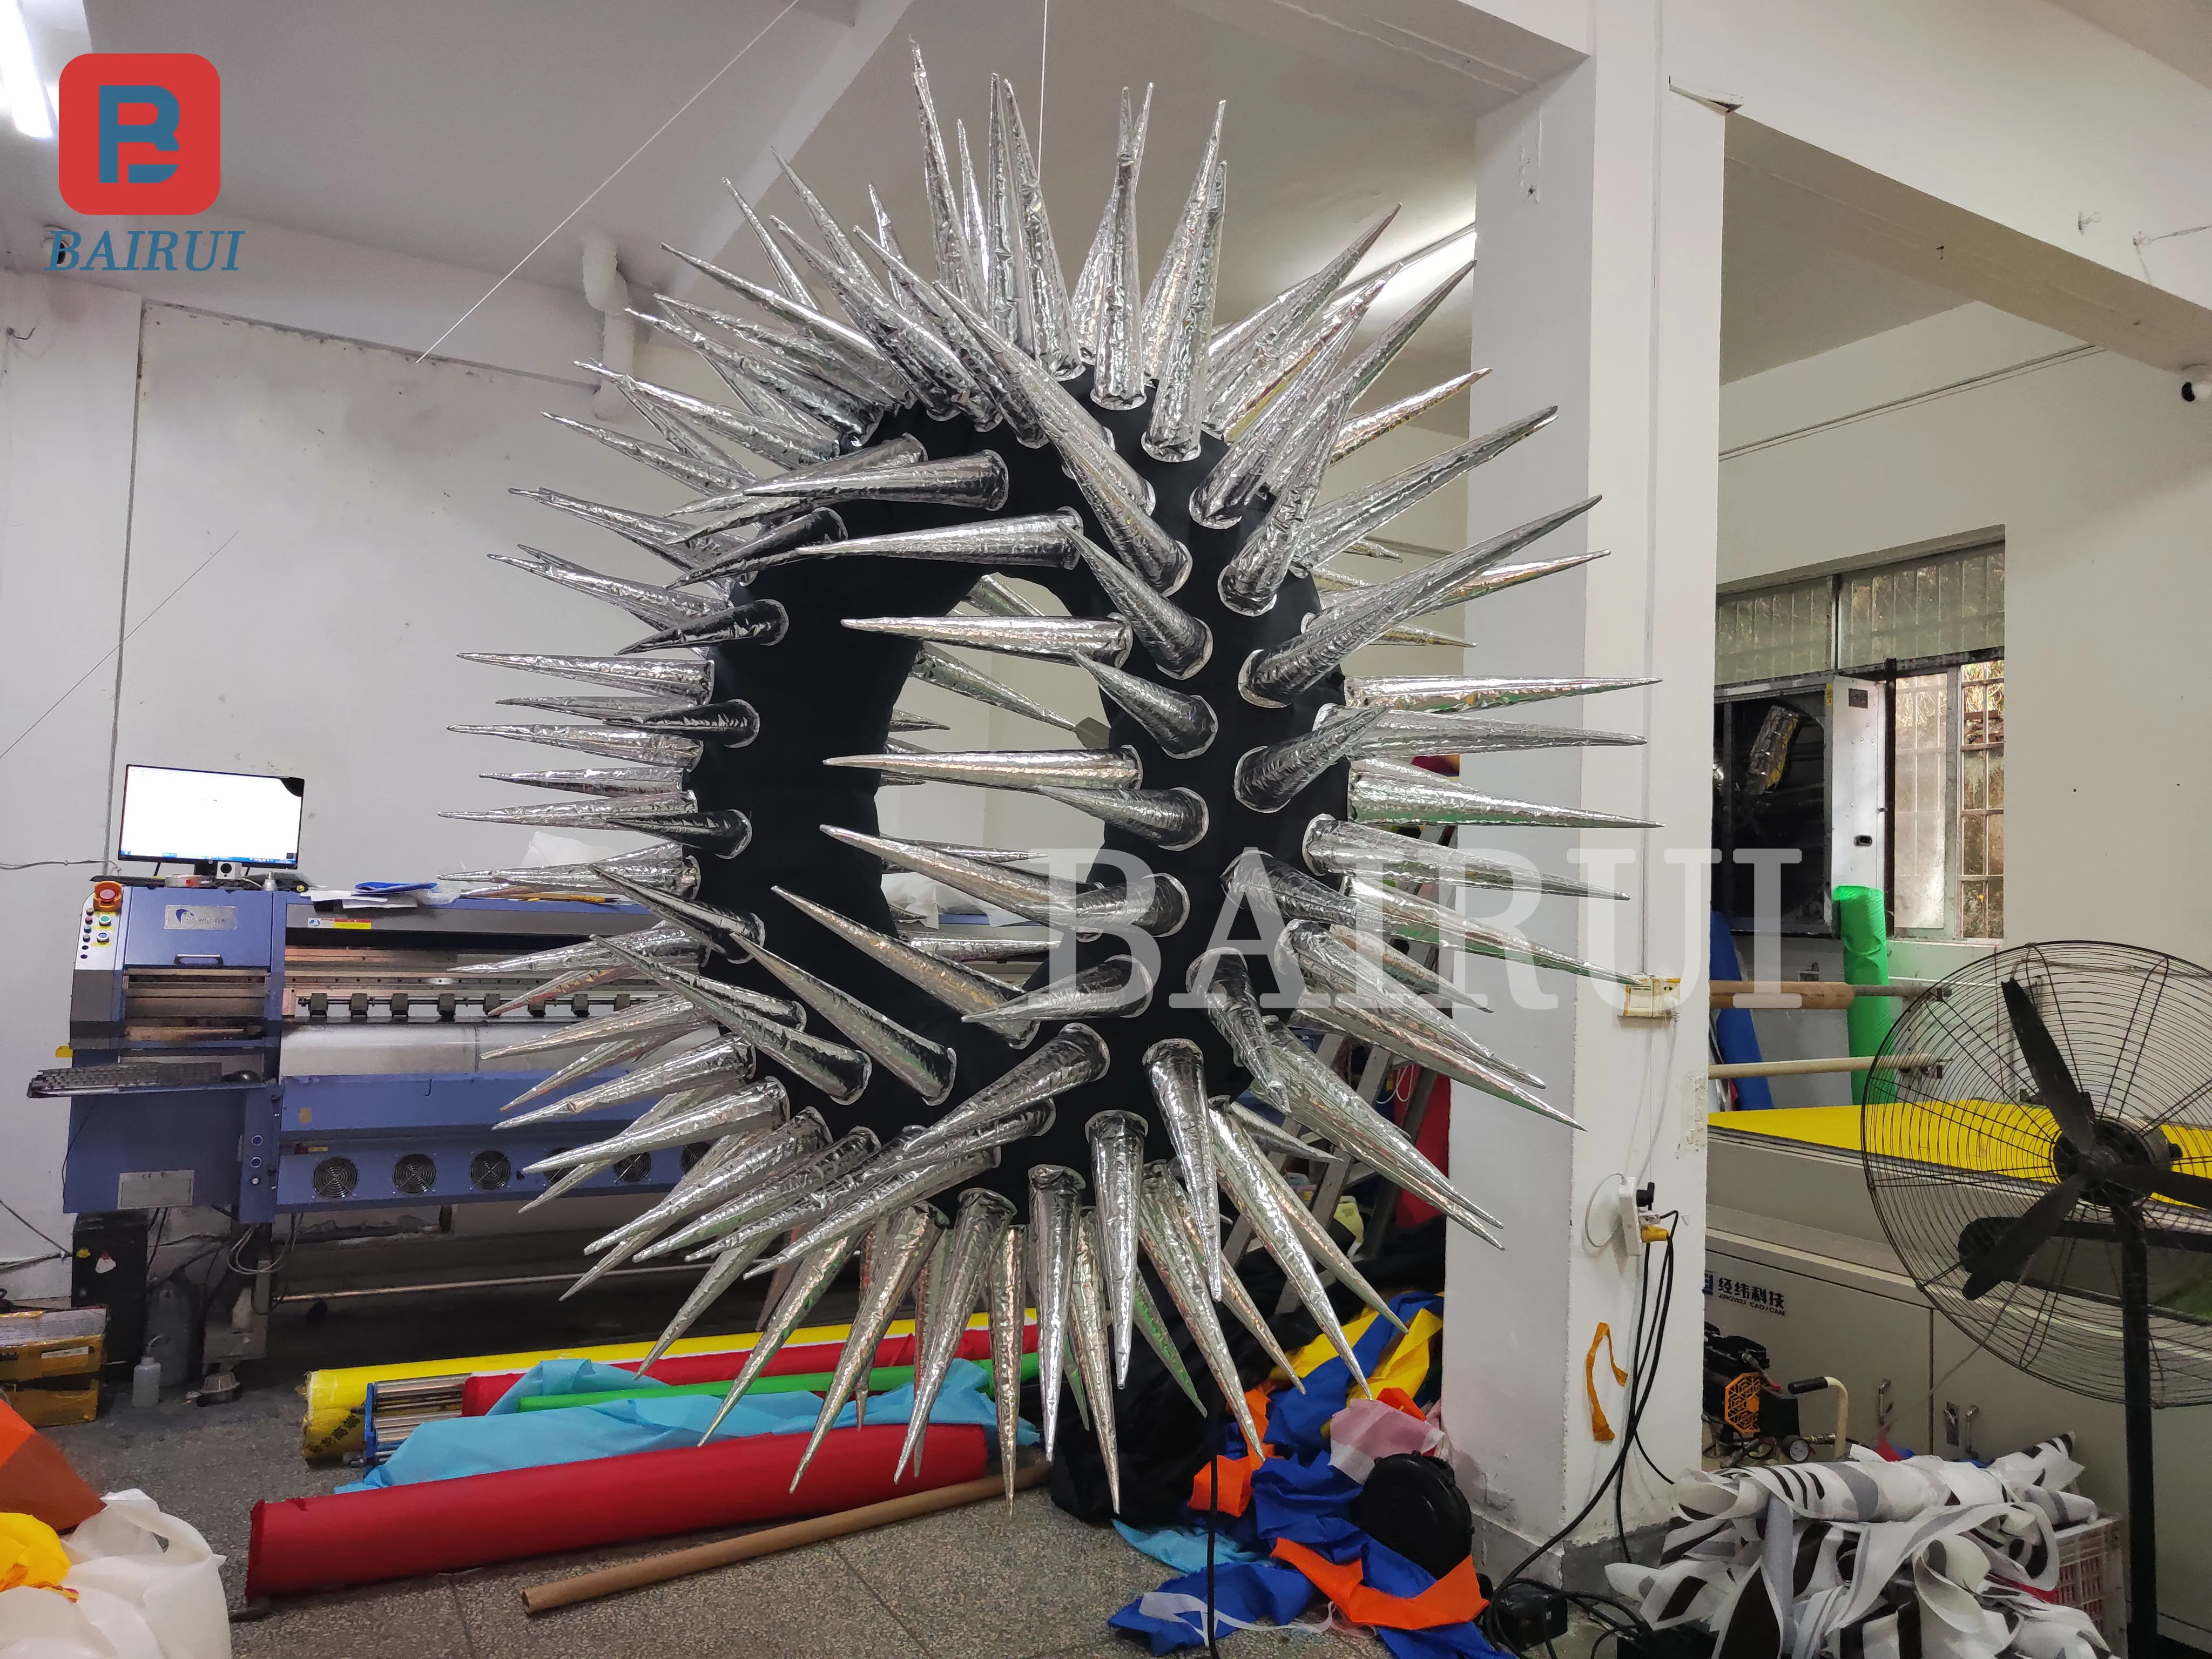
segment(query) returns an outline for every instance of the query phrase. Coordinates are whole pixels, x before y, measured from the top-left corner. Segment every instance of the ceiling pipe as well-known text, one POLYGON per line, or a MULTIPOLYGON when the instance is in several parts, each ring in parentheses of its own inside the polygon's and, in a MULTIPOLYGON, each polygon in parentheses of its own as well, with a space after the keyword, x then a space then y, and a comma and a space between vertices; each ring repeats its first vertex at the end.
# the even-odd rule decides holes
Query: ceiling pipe
MULTIPOLYGON (((628 375, 634 370, 636 325, 629 313, 633 303, 629 286, 619 272, 614 240, 601 233, 587 233, 582 240, 583 288, 587 302, 602 314, 603 336, 599 362, 614 374, 628 375)), ((592 390, 592 411, 602 418, 617 418, 627 411, 627 403, 613 381, 603 380, 592 390)))

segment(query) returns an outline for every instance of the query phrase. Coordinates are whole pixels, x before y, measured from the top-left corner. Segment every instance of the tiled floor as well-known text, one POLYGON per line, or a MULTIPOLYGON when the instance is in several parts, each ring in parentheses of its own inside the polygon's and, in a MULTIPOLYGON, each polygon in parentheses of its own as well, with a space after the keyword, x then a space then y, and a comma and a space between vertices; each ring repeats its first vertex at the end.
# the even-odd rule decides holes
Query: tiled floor
MULTIPOLYGON (((596 1565, 693 1540, 674 1540, 287 1601, 233 1626, 238 1659, 312 1654, 321 1659, 493 1659, 667 1655, 689 1659, 1039 1659, 1141 1658, 1149 1650, 1106 1626, 1108 1614, 1170 1575, 1107 1529, 1090 1528, 1057 1510, 1043 1491, 1027 1491, 1010 1510, 994 1501, 530 1618, 523 1610, 523 1589, 596 1565)), ((288 1389, 264 1388, 206 1411, 173 1402, 145 1413, 120 1409, 96 1424, 52 1433, 82 1474, 104 1491, 134 1486, 198 1528, 227 1559, 223 1578, 235 1604, 242 1589, 250 1506, 259 1498, 328 1492, 356 1472, 306 1466, 298 1456, 300 1400, 288 1389)), ((1255 1631, 1234 1638, 1246 1659, 1317 1651, 1312 1637, 1255 1631)), ((1344 1631, 1328 1639, 1328 1654, 1364 1659, 1383 1650, 1366 1634, 1344 1631)))

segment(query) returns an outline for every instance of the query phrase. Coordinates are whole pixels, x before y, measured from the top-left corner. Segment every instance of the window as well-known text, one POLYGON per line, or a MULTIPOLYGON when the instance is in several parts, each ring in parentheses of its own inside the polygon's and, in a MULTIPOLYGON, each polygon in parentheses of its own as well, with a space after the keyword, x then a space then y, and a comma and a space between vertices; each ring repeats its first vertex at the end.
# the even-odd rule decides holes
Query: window
POLYGON ((1783 695, 1838 674, 1886 683, 1891 708, 1887 757, 1889 931, 1893 934, 1982 939, 2002 939, 2004 923, 2003 545, 1994 544, 1718 597, 1715 683, 1741 700, 1747 688, 1783 695))

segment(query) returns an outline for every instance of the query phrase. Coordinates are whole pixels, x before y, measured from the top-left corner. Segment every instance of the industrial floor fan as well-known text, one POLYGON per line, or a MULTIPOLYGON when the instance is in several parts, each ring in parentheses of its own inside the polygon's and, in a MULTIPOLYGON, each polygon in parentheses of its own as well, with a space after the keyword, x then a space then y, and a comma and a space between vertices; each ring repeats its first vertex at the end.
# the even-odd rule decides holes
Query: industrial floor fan
POLYGON ((1874 1206, 1892 1244, 1932 1304, 1978 1345, 2023 1370, 2070 1392, 2124 1405, 2129 1505, 2130 1654, 2136 1659, 2158 1654, 2152 1410, 2212 1401, 2212 971, 2158 952, 2112 944, 2066 942, 2018 946, 1961 969, 1910 1005, 1887 1036, 1869 1080, 1863 1123, 1864 1167, 1874 1206))

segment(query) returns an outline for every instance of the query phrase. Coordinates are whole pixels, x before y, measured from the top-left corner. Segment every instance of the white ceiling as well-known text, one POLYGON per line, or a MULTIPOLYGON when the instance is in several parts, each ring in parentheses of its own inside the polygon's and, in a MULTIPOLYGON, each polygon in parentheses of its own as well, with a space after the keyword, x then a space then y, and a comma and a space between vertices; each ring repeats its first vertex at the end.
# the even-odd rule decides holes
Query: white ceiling
POLYGON ((2057 4, 2203 85, 2212 88, 2212 6, 2201 0, 2055 0, 2057 4))
MULTIPOLYGON (((872 180, 910 248, 927 245, 907 40, 923 46, 945 127, 964 114, 977 145, 989 71, 1008 74, 1040 148, 1061 256, 1072 273, 1087 245, 1109 185, 1118 90, 1156 84, 1139 219, 1148 261, 1162 245, 1187 191, 1217 99, 1226 98, 1231 212, 1221 313, 1235 316, 1311 268, 1378 207, 1404 204, 1376 257, 1405 252, 1471 219, 1474 122, 1520 88, 1491 39, 1453 68, 1294 24, 1311 9, 1209 0, 1065 0, 1054 8, 1039 117, 1040 0, 635 0, 625 6, 546 0, 522 9, 444 0, 303 1, 274 10, 221 0, 87 0, 94 50, 200 52, 224 77, 225 177, 217 216, 302 230, 498 276, 526 258, 522 277, 575 293, 582 235, 609 234, 639 290, 685 283, 663 240, 760 276, 763 264, 720 180, 748 180, 763 210, 802 220, 766 152, 778 146, 844 220, 861 219, 872 180)), ((1737 378, 1930 314, 1956 298, 1812 242, 1771 221, 1757 182, 1730 168, 1724 256, 1723 379, 1737 378)), ((0 131, 0 214, 55 216, 52 150, 0 131)), ((1464 368, 1473 350, 1462 307, 1446 307, 1381 392, 1393 397, 1464 368)), ((2154 9, 2162 0, 2069 0, 2078 9, 2154 9)), ((1430 418, 1465 430, 1463 404, 1430 418)))

